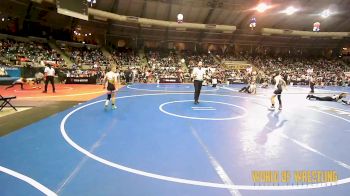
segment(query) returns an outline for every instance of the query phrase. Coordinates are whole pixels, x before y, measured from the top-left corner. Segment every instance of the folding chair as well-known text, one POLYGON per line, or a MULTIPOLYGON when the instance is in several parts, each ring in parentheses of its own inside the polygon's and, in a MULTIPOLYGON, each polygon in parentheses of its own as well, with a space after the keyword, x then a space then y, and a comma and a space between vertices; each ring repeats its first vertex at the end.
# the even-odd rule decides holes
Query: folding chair
POLYGON ((14 109, 16 112, 17 110, 10 102, 11 100, 16 98, 16 96, 14 96, 4 97, 0 95, 0 101, 3 101, 0 106, 0 110, 1 112, 3 108, 7 105, 8 105, 14 109))

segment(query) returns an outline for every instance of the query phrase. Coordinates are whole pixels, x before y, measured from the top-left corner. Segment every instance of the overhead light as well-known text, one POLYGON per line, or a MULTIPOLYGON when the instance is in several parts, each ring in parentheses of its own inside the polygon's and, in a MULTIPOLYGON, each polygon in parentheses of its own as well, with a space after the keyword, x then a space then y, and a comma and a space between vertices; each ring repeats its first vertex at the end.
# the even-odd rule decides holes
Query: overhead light
POLYGON ((178 23, 182 23, 184 18, 183 14, 179 13, 177 16, 177 21, 178 23))
POLYGON ((265 3, 262 3, 258 4, 258 5, 255 9, 259 12, 261 13, 266 11, 268 8, 269 10, 269 6, 265 3))
POLYGON ((2 18, 2 21, 5 21, 5 18, 2 18))
POLYGON ((320 22, 315 22, 313 25, 313 31, 315 32, 319 32, 320 30, 320 22))
POLYGON ((282 13, 284 13, 288 15, 291 15, 298 11, 299 10, 293 7, 294 6, 289 6, 289 7, 282 11, 282 13))
POLYGON ((324 10, 320 15, 324 18, 326 18, 330 16, 331 15, 331 11, 328 9, 324 10))
POLYGON ((347 50, 347 48, 343 48, 343 50, 347 50))
POLYGON ((91 36, 91 33, 88 34, 91 36))
POLYGON ((94 4, 98 3, 95 1, 97 0, 87 0, 87 1, 90 5, 92 8, 93 4, 94 4))

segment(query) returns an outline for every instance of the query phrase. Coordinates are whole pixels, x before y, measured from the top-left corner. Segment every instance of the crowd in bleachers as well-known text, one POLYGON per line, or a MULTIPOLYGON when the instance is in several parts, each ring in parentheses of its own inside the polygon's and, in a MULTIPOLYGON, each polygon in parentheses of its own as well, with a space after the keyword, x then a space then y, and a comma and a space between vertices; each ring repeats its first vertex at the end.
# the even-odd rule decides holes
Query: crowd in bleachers
MULTIPOLYGON (((311 79, 318 85, 322 86, 331 85, 350 85, 350 79, 349 74, 344 74, 350 71, 350 62, 336 57, 332 58, 298 57, 292 56, 270 57, 267 55, 250 55, 246 53, 242 53, 237 55, 205 53, 198 53, 187 51, 180 52, 173 50, 146 50, 144 59, 140 58, 139 54, 134 51, 129 49, 121 50, 111 50, 111 57, 106 57, 99 47, 91 47, 87 46, 77 47, 70 45, 66 45, 63 50, 74 63, 73 68, 75 71, 68 73, 68 75, 96 75, 97 71, 102 76, 101 66, 109 67, 113 60, 118 66, 120 70, 125 70, 121 76, 129 75, 134 81, 143 82, 155 82, 162 78, 179 78, 179 82, 191 82, 191 70, 201 61, 207 71, 206 78, 209 81, 214 78, 223 83, 229 82, 246 83, 253 79, 256 83, 261 84, 271 81, 272 74, 280 71, 288 84, 296 84, 307 85, 311 79), (232 69, 224 63, 229 61, 244 61, 248 64, 251 64, 254 70, 242 69, 232 69), (88 65, 90 72, 78 71, 82 69, 83 65, 88 65)), ((3 64, 9 63, 15 65, 20 65, 26 63, 34 66, 39 65, 43 65, 47 62, 53 62, 60 67, 64 67, 65 63, 58 53, 54 50, 50 48, 48 44, 44 42, 38 42, 30 40, 25 42, 11 39, 0 39, 0 61, 3 64)))
POLYGON ((325 59, 319 58, 315 59, 305 58, 266 58, 256 57, 251 59, 251 63, 262 71, 267 74, 277 71, 281 71, 285 77, 285 78, 288 83, 301 84, 307 84, 311 78, 315 80, 319 85, 342 85, 348 79, 343 72, 349 71, 349 66, 342 61, 338 59, 325 59))
POLYGON ((66 47, 65 50, 66 54, 70 56, 71 61, 74 62, 75 66, 81 67, 82 65, 86 65, 92 67, 96 67, 104 65, 109 65, 110 61, 103 54, 100 48, 95 48, 83 47, 77 48, 79 47, 66 47))
POLYGON ((222 55, 217 55, 220 60, 223 61, 242 61, 246 60, 246 57, 242 55, 238 55, 224 54, 220 54, 222 55))
POLYGON ((212 54, 208 53, 196 53, 187 51, 184 53, 185 59, 190 68, 194 67, 201 61, 204 65, 212 67, 216 67, 217 65, 212 54))
POLYGON ((140 57, 131 50, 129 50, 121 51, 115 50, 111 52, 112 57, 116 64, 123 67, 140 67, 141 65, 141 61, 140 57))
POLYGON ((45 64, 45 62, 50 61, 52 64, 63 65, 64 61, 61 59, 59 54, 54 50, 49 47, 47 43, 33 42, 24 42, 8 39, 2 39, 0 42, 0 56, 5 60, 13 63, 19 65, 23 63, 28 63, 32 65, 32 66, 36 66, 45 64))
POLYGON ((146 71, 146 75, 152 75, 155 81, 156 80, 160 78, 179 78, 177 77, 183 78, 182 69, 183 63, 179 58, 179 57, 175 52, 175 51, 149 51, 146 53, 147 65, 147 66, 145 70, 146 71))
POLYGON ((173 52, 169 52, 168 55, 161 55, 161 53, 156 51, 148 51, 146 54, 148 65, 142 69, 138 68, 133 69, 133 72, 136 72, 138 81, 150 81, 145 78, 153 78, 152 82, 154 82, 159 78, 180 78, 180 81, 185 81, 189 82, 191 79, 191 70, 201 61, 207 71, 206 77, 208 81, 215 77, 219 82, 224 83, 228 81, 236 83, 246 83, 250 81, 253 76, 255 82, 259 84, 268 83, 271 81, 271 77, 277 72, 281 72, 288 84, 293 84, 308 85, 310 79, 316 80, 316 84, 321 86, 332 85, 345 85, 349 84, 349 77, 344 74, 345 71, 349 71, 349 65, 338 59, 312 58, 271 58, 259 56, 254 57, 246 55, 242 56, 229 55, 219 56, 215 59, 214 55, 206 54, 188 54, 181 59, 173 52), (238 70, 231 69, 224 64, 225 61, 245 61, 252 64, 252 67, 247 67, 250 69, 253 67, 258 69, 250 70, 242 69, 238 70))
POLYGON ((163 53, 163 55, 158 51, 150 51, 146 54, 147 62, 148 60, 148 65, 149 67, 154 69, 157 68, 170 68, 177 67, 181 66, 181 63, 178 57, 175 52, 171 51, 168 54, 164 55, 163 53))
MULTIPOLYGON (((263 83, 270 79, 273 74, 277 72, 281 72, 288 84, 296 84, 307 85, 310 80, 314 80, 316 84, 321 86, 332 85, 344 85, 349 84, 349 77, 343 73, 350 71, 350 67, 349 62, 338 58, 325 58, 317 57, 319 58, 309 57, 268 57, 265 55, 250 56, 246 54, 234 55, 229 55, 225 54, 218 57, 223 63, 229 61, 245 61, 253 65, 256 69, 253 74, 257 80, 256 83, 263 83)), ((246 73, 241 74, 246 70, 238 71, 231 70, 226 68, 224 72, 231 72, 225 76, 230 76, 237 79, 243 77, 246 82, 249 78, 246 73)))

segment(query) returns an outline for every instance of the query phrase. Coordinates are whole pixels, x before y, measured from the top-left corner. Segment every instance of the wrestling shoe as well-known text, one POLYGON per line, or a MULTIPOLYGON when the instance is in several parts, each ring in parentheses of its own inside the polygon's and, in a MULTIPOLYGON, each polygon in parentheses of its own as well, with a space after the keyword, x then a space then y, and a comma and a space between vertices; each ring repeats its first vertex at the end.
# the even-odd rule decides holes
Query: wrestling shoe
POLYGON ((104 108, 105 111, 109 110, 108 109, 108 105, 105 105, 104 108))
POLYGON ((114 104, 112 107, 112 110, 115 110, 117 108, 114 104))
POLYGON ((272 107, 268 108, 270 110, 275 110, 275 106, 270 106, 272 107))
POLYGON ((280 107, 277 109, 282 110, 282 106, 278 106, 280 107))

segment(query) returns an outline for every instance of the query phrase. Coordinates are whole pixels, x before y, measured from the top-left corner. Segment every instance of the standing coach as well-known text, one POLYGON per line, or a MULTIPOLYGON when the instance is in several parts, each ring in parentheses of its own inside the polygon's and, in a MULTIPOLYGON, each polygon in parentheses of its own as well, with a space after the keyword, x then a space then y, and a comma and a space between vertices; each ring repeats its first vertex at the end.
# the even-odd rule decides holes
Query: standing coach
POLYGON ((195 90, 194 95, 194 104, 199 104, 199 97, 201 89, 204 76, 205 72, 205 71, 202 67, 203 62, 202 64, 201 60, 198 64, 198 68, 194 68, 192 75, 194 79, 194 86, 195 90))
POLYGON ((47 64, 47 66, 44 71, 45 75, 45 91, 44 89, 43 93, 47 93, 47 87, 49 82, 51 83, 53 91, 53 93, 55 93, 55 89, 54 82, 55 71, 54 68, 52 68, 50 64, 47 64))

